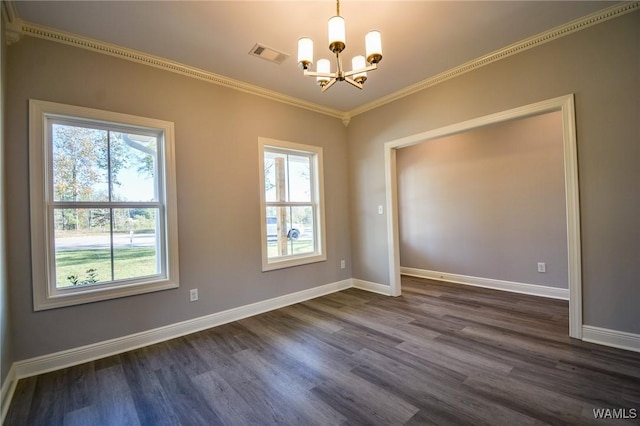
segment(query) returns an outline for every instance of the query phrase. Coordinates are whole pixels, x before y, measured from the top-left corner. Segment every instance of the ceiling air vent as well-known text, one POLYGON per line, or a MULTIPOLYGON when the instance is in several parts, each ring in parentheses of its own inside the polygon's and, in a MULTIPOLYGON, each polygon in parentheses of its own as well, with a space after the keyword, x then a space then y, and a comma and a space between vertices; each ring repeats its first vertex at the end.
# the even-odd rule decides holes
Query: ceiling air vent
POLYGON ((286 60, 289 56, 289 55, 285 53, 257 43, 253 47, 250 51, 249 54, 277 64, 280 64, 286 60))

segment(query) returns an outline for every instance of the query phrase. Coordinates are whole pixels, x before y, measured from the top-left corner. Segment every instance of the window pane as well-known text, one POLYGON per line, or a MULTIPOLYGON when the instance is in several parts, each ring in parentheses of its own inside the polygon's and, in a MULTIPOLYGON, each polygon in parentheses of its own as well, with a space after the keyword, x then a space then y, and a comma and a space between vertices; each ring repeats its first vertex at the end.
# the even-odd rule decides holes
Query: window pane
POLYGON ((53 189, 55 201, 108 201, 108 167, 107 132, 103 130, 53 123, 51 128, 53 167, 53 189))
POLYGON ((315 240, 313 207, 309 206, 297 206, 291 207, 292 227, 288 234, 292 253, 294 255, 311 253, 315 252, 315 240))
POLYGON ((116 132, 111 132, 110 149, 111 178, 112 182, 112 201, 158 201, 158 189, 156 184, 157 170, 157 151, 158 137, 116 132))
POLYGON ((283 201, 288 201, 287 155, 271 152, 265 150, 264 155, 264 164, 265 200, 268 202, 283 201))
POLYGON ((278 232, 277 213, 277 209, 274 207, 266 207, 266 231, 267 241, 276 241, 279 234, 278 232))
POLYGON ((150 208, 148 209, 56 209, 54 214, 56 283, 57 288, 82 285, 88 285, 159 274, 161 269, 158 262, 159 251, 157 234, 159 209, 150 208), (111 222, 113 218, 113 235, 111 222))
POLYGON ((60 288, 72 286, 93 284, 101 282, 111 281, 110 214, 108 209, 55 209, 54 216, 55 258, 56 278, 56 287, 60 288))
POLYGON ((266 225, 267 241, 269 242, 276 243, 271 245, 272 249, 269 250, 270 254, 273 251, 272 255, 277 255, 278 240, 284 238, 286 239, 286 235, 287 223, 290 222, 287 213, 288 213, 288 209, 284 207, 266 207, 266 225))
POLYGON ((159 274, 160 270, 158 259, 159 246, 158 221, 159 210, 154 208, 147 208, 143 209, 113 209, 114 223, 113 237, 114 257, 114 280, 119 280, 159 274))
POLYGON ((311 177, 310 158, 307 156, 288 155, 289 169, 289 201, 298 202, 311 202, 311 177))
POLYGON ((266 208, 267 251, 267 255, 269 259, 302 254, 313 253, 315 250, 315 242, 313 218, 313 210, 311 206, 295 206, 277 207, 271 206, 266 208))
POLYGON ((275 258, 290 255, 287 233, 290 228, 290 212, 288 207, 266 207, 267 221, 267 250, 269 258, 275 258))

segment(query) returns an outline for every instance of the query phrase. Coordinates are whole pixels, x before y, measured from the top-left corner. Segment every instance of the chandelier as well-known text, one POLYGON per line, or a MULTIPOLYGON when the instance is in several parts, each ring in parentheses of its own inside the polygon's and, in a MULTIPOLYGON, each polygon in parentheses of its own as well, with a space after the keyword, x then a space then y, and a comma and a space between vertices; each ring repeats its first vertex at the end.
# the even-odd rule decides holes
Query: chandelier
POLYGON ((375 70, 382 57, 381 36, 379 31, 371 31, 365 35, 366 55, 366 63, 364 56, 359 55, 352 58, 352 71, 345 71, 340 54, 346 49, 345 23, 344 18, 340 16, 340 1, 337 0, 336 15, 328 20, 329 50, 336 56, 337 72, 331 72, 329 59, 318 59, 315 73, 309 70, 313 64, 313 41, 306 36, 298 40, 298 65, 304 72, 304 76, 314 76, 323 93, 338 81, 345 81, 362 90, 364 83, 367 79, 367 72, 375 70))

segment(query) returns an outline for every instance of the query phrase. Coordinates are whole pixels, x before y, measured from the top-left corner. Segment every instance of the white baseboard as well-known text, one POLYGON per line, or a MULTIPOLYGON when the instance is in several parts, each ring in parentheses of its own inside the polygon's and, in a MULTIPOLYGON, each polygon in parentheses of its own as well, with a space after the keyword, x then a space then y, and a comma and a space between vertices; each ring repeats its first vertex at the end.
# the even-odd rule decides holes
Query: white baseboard
POLYGON ((352 281, 352 287, 359 289, 368 291, 389 296, 390 294, 390 286, 367 281, 353 278, 352 281))
POLYGON ((560 288, 536 285, 507 281, 448 273, 418 269, 415 268, 401 267, 401 274, 423 278, 443 281, 467 285, 494 289, 512 292, 532 295, 550 298, 569 300, 569 290, 560 288))
POLYGON ((276 309, 352 287, 351 279, 337 282, 266 300, 162 327, 114 339, 20 361, 14 363, 16 379, 28 377, 72 366, 124 352, 217 326, 276 309))
POLYGON ((582 340, 584 341, 612 347, 623 349, 631 351, 640 352, 640 334, 636 334, 586 325, 583 325, 582 340))
POLYGON ((15 364, 13 364, 10 369, 4 381, 3 381, 0 393, 0 425, 4 424, 4 420, 8 411, 9 406, 15 390, 18 380, 16 376, 15 368, 15 364))

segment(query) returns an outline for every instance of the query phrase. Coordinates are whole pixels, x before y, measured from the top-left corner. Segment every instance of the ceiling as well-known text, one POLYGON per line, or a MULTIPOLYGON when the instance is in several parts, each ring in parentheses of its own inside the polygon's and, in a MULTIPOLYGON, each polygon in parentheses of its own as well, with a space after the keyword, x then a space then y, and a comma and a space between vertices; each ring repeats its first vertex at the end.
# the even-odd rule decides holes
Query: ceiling
POLYGON ((242 81, 339 111, 349 111, 496 50, 607 7, 615 3, 598 1, 370 1, 342 0, 340 6, 347 28, 345 58, 346 68, 350 69, 350 57, 364 53, 364 36, 370 29, 381 31, 384 57, 376 71, 371 72, 362 92, 346 83, 338 83, 322 94, 314 78, 303 76, 297 65, 297 40, 305 35, 314 39, 314 60, 324 57, 331 58, 327 40, 327 20, 336 12, 334 0, 321 1, 13 1, 18 17, 28 22, 46 26, 145 52, 230 78, 242 81), (248 54, 256 42, 286 53, 290 57, 279 65, 248 54))

